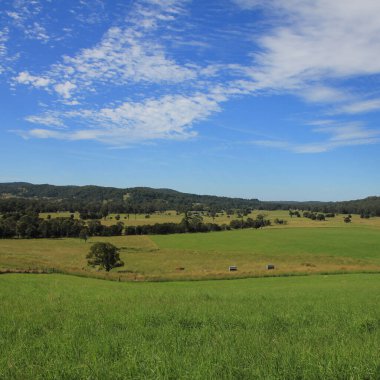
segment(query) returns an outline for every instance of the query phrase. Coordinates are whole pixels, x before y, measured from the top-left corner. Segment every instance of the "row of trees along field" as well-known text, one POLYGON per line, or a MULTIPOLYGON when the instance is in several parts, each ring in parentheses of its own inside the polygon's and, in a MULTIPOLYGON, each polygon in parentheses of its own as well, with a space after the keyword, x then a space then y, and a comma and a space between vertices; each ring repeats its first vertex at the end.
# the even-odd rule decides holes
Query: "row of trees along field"
POLYGON ((44 219, 38 217, 38 214, 31 214, 11 213, 3 214, 0 220, 0 238, 46 238, 79 237, 85 239, 90 236, 118 236, 123 234, 130 235, 161 234, 207 232, 243 228, 259 228, 271 225, 269 220, 265 219, 263 215, 258 215, 256 219, 248 218, 245 220, 232 220, 229 225, 220 225, 212 223, 204 223, 202 217, 198 214, 194 214, 186 212, 184 217, 180 223, 166 223, 138 226, 129 226, 125 227, 123 223, 119 222, 110 226, 103 226, 99 220, 91 220, 87 221, 74 219, 73 217, 44 219))
POLYGON ((16 237, 23 238, 50 238, 73 237, 78 237, 86 235, 95 236, 114 236, 121 235, 124 228, 122 222, 111 226, 104 226, 98 221, 90 221, 87 223, 81 220, 76 220, 73 218, 61 218, 43 219, 38 217, 38 214, 27 214, 11 213, 9 214, 4 214, 0 220, 0 238, 12 238, 16 237))
POLYGON ((168 189, 156 189, 140 187, 123 189, 95 186, 68 186, 36 185, 25 183, 2 183, 0 187, 0 213, 9 212, 55 212, 62 211, 103 214, 116 213, 151 213, 157 211, 175 210, 179 212, 201 210, 213 212, 220 212, 224 210, 248 209, 271 210, 280 210, 296 209, 306 211, 325 213, 356 214, 362 214, 372 216, 380 216, 380 197, 373 196, 364 199, 340 202, 266 202, 255 199, 245 199, 183 193, 168 189))

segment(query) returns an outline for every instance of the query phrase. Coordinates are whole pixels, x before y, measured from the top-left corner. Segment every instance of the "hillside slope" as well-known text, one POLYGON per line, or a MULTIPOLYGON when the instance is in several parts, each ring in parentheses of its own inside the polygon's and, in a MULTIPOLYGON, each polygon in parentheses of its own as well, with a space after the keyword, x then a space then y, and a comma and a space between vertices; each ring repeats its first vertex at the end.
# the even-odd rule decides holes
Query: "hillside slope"
POLYGON ((256 199, 247 199, 185 193, 169 189, 157 189, 146 187, 120 188, 89 185, 85 186, 58 186, 47 184, 34 184, 23 182, 14 182, 12 183, 0 183, 0 200, 8 204, 16 199, 31 200, 35 203, 54 204, 57 209, 57 202, 62 210, 75 209, 83 209, 90 205, 92 209, 97 209, 100 205, 105 203, 131 209, 147 211, 166 210, 174 209, 182 211, 194 209, 200 210, 204 209, 208 210, 249 209, 299 209, 328 212, 349 213, 361 213, 380 216, 380 197, 374 196, 356 200, 339 202, 324 202, 310 201, 306 202, 280 201, 269 202, 256 199))

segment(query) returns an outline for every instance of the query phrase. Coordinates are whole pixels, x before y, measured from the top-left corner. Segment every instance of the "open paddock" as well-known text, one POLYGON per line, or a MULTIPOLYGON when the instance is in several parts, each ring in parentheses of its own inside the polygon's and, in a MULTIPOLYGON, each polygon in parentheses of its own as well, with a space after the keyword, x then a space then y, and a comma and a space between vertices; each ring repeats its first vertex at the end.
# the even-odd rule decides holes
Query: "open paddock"
POLYGON ((121 280, 151 280, 202 279, 319 273, 356 272, 380 272, 380 232, 377 228, 353 224, 327 228, 293 228, 284 226, 256 230, 252 229, 192 234, 103 237, 90 238, 87 242, 76 238, 54 239, 0 239, 0 271, 10 270, 41 269, 49 270, 53 268, 62 272, 104 277, 121 280), (98 241, 110 242, 120 248, 120 257, 125 263, 124 267, 113 269, 108 275, 87 266, 85 257, 92 243, 98 241), (268 271, 265 266, 270 263, 275 265, 275 270, 268 271), (236 265, 239 270, 232 272, 228 271, 230 265, 236 265), (178 272, 178 267, 185 268, 178 272))

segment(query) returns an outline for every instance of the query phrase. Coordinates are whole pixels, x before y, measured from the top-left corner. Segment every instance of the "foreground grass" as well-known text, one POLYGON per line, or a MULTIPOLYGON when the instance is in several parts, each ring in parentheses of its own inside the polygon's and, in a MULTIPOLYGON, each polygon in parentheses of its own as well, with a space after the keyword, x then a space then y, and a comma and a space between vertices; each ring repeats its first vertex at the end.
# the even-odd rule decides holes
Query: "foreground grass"
POLYGON ((44 239, 26 240, 16 239, 0 240, 0 271, 11 270, 44 270, 54 268, 66 273, 72 273, 121 280, 154 280, 203 279, 273 275, 301 274, 308 273, 373 272, 380 271, 380 230, 363 226, 352 225, 332 228, 273 228, 258 230, 251 229, 210 233, 184 234, 161 236, 129 236, 92 238, 86 243, 78 239, 44 239), (117 268, 107 275, 87 267, 85 257, 92 243, 97 241, 106 241, 114 244, 121 249, 121 257, 126 267, 117 268), (275 264, 277 270, 268 272, 264 267, 269 263, 275 264), (229 265, 238 265, 238 272, 229 274, 228 269, 229 265))
POLYGON ((0 283, 0 379, 7 379, 127 379, 264 379, 379 379, 380 373, 380 275, 321 276, 223 281, 165 283, 119 283, 59 275, 1 275, 0 283))

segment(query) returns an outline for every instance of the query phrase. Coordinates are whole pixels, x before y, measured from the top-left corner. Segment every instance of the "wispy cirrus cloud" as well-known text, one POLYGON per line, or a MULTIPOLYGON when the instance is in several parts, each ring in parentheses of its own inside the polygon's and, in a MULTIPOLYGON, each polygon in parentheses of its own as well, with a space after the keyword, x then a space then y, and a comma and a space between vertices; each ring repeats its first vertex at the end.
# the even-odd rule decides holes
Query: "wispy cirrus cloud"
POLYGON ((308 102, 317 103, 325 103, 329 104, 333 103, 341 103, 346 102, 352 100, 355 96, 351 94, 349 90, 343 91, 345 90, 323 85, 313 84, 310 86, 305 86, 299 94, 297 90, 297 92, 302 98, 308 102))
POLYGON ((196 133, 191 129, 194 123, 207 119, 212 113, 220 111, 220 97, 198 93, 192 96, 170 95, 155 99, 148 99, 142 102, 125 102, 117 107, 109 108, 102 108, 98 110, 88 109, 83 109, 79 111, 69 111, 65 113, 47 113, 43 115, 29 117, 27 121, 51 127, 60 127, 65 124, 70 125, 73 119, 78 128, 65 131, 49 130, 38 128, 32 130, 23 136, 62 138, 72 140, 92 139, 117 145, 157 139, 183 139, 196 136, 196 133))
POLYGON ((313 129, 313 132, 319 133, 330 134, 330 142, 342 142, 340 143, 349 142, 362 141, 368 139, 373 139, 377 141, 380 136, 380 131, 366 127, 363 123, 359 122, 348 122, 344 124, 331 123, 331 125, 321 126, 313 129))
POLYGON ((256 39, 261 51, 252 53, 254 61, 251 67, 247 69, 247 73, 255 83, 258 89, 268 89, 297 94, 308 102, 325 103, 329 105, 336 103, 348 103, 337 108, 342 112, 355 113, 370 111, 377 108, 378 99, 361 101, 362 94, 351 85, 346 87, 346 79, 380 74, 380 62, 376 57, 380 50, 380 25, 378 18, 380 3, 374 0, 352 1, 338 0, 334 1, 320 0, 313 1, 293 0, 234 0, 242 9, 251 10, 263 9, 276 26, 256 39))
POLYGON ((341 114, 358 114, 376 111, 380 111, 380 101, 379 97, 374 99, 366 100, 349 103, 335 109, 332 113, 341 114))
MULTIPOLYGON (((349 0, 330 1, 326 0, 232 0, 242 9, 254 12, 261 9, 272 21, 273 27, 264 34, 257 37, 256 41, 261 50, 252 53, 253 63, 246 71, 256 86, 255 92, 272 90, 281 93, 295 94, 308 102, 327 106, 323 113, 335 118, 339 114, 357 114, 380 110, 379 98, 368 99, 368 94, 364 95, 360 87, 356 88, 351 79, 380 75, 380 61, 375 58, 380 51, 380 25, 378 16, 380 12, 380 2, 373 0, 364 0, 360 2, 349 0)), ((371 129, 361 124, 349 123, 343 126, 338 119, 331 121, 330 126, 311 130, 312 137, 314 133, 331 135, 326 139, 315 143, 299 144, 280 140, 276 141, 266 140, 255 142, 259 145, 288 150, 299 153, 320 153, 340 147, 376 143, 380 142, 378 125, 371 129)))
POLYGON ((52 128, 56 127, 60 128, 64 127, 64 124, 62 120, 53 112, 48 112, 44 114, 37 116, 38 115, 32 116, 26 116, 25 120, 31 123, 42 125, 52 128))
POLYGON ((349 122, 342 124, 331 121, 324 120, 311 123, 313 125, 318 125, 312 131, 317 134, 321 134, 328 135, 328 138, 322 141, 315 142, 301 143, 285 140, 256 140, 252 142, 255 145, 286 150, 296 153, 323 153, 334 149, 343 147, 376 144, 380 142, 380 130, 368 128, 363 123, 357 122, 349 122))
POLYGON ((6 28, 2 28, 4 29, 0 30, 0 75, 5 69, 2 63, 3 63, 7 56, 7 48, 6 43, 8 39, 8 29, 6 28))
POLYGON ((279 16, 283 19, 277 18, 278 25, 258 40, 262 50, 254 54, 255 63, 250 74, 260 87, 272 87, 280 89, 291 90, 333 78, 342 79, 354 76, 376 74, 380 73, 380 62, 376 59, 380 46, 380 25, 378 21, 378 15, 380 11, 380 2, 372 0, 364 0, 360 2, 338 0, 334 1, 320 0, 315 1, 291 0, 270 0, 266 1, 248 0, 240 0, 239 4, 249 7, 261 6, 269 9, 274 18, 279 16))

